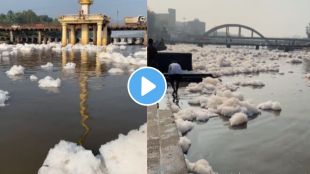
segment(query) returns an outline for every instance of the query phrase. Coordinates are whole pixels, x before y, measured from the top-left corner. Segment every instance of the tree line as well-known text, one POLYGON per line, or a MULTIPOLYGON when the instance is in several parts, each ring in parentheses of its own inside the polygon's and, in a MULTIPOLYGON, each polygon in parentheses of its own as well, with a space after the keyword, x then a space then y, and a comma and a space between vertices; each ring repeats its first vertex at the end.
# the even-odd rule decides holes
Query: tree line
POLYGON ((56 18, 52 18, 47 15, 37 15, 34 11, 30 10, 25 10, 21 12, 14 12, 11 10, 10 10, 5 14, 6 13, 1 13, 0 16, 0 24, 6 24, 10 25, 15 24, 25 24, 44 23, 58 23, 58 21, 56 18))

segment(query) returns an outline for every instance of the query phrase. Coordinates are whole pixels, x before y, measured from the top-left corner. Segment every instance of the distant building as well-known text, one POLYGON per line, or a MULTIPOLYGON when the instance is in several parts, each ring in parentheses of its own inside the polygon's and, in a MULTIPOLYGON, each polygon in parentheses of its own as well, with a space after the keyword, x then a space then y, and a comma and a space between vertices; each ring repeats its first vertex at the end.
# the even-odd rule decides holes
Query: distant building
POLYGON ((155 19, 157 24, 159 24, 165 28, 167 28, 168 31, 171 31, 175 29, 176 21, 176 11, 177 10, 169 8, 171 9, 168 9, 168 13, 160 13, 155 15, 155 19))
POLYGON ((174 9, 169 8, 167 13, 155 13, 151 11, 148 11, 148 27, 149 37, 150 37, 158 41, 159 40, 163 39, 167 41, 175 41, 194 40, 198 37, 203 35, 205 32, 206 28, 206 24, 198 19, 190 20, 192 21, 180 22, 176 21, 176 10, 174 9))
POLYGON ((206 30, 206 24, 205 22, 201 22, 199 19, 195 19, 195 20, 183 22, 177 22, 176 26, 178 31, 184 33, 191 35, 193 35, 200 36, 204 34, 206 30))
POLYGON ((187 24, 188 30, 191 34, 198 35, 202 35, 204 34, 206 30, 206 26, 205 22, 202 22, 198 20, 200 19, 196 19, 192 21, 188 21, 187 24))

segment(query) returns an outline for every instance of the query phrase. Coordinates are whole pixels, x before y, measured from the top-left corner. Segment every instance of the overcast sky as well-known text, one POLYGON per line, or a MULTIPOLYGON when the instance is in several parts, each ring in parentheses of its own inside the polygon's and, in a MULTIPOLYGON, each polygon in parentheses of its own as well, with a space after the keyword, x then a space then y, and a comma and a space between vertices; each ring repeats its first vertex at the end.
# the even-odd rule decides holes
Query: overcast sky
POLYGON ((156 12, 167 12, 167 8, 175 8, 177 11, 177 21, 189 20, 197 18, 207 23, 207 30, 220 24, 233 23, 243 24, 252 27, 268 37, 292 37, 296 36, 305 37, 305 27, 310 21, 310 0, 148 0, 148 8, 156 12))
MULTIPOLYGON (((8 10, 19 11, 30 9, 34 10, 37 14, 46 14, 53 17, 57 17, 66 14, 77 14, 79 7, 78 0, 0 0, 0 13, 6 13, 8 10)), ((122 20, 126 16, 131 16, 146 15, 146 7, 147 5, 146 0, 94 0, 94 3, 91 8, 91 13, 97 12, 106 14, 112 17, 115 21, 117 17, 117 11, 119 11, 119 19, 117 20, 122 20)))

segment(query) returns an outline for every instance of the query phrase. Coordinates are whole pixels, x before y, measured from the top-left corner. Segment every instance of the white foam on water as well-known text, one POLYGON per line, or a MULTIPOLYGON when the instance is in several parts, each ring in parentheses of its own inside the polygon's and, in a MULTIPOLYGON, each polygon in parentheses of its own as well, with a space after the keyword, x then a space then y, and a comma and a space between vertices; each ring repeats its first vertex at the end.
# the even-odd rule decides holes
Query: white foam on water
MULTIPOLYGON (((198 83, 191 83, 186 87, 186 91, 190 93, 194 93, 207 94, 205 97, 204 95, 197 97, 193 98, 189 100, 189 104, 199 106, 206 109, 205 111, 190 107, 185 109, 178 112, 180 114, 174 114, 179 118, 187 120, 193 120, 194 117, 199 121, 207 120, 209 116, 216 117, 216 113, 223 116, 230 117, 234 114, 238 112, 242 112, 249 116, 261 113, 256 107, 256 106, 248 101, 244 101, 244 96, 238 92, 232 92, 237 90, 229 84, 224 84, 215 78, 205 78, 202 82, 198 83), (199 90, 191 90, 196 87, 199 86, 199 90), (192 116, 191 113, 196 112, 195 116, 192 116)), ((261 85, 261 83, 256 81, 251 81, 246 84, 257 85, 261 85)))
POLYGON ((66 70, 74 70, 76 68, 76 64, 72 62, 70 62, 66 64, 63 68, 66 70))
POLYGON ((248 119, 248 116, 245 114, 241 112, 237 113, 235 113, 230 119, 229 118, 230 126, 237 126, 247 123, 248 119))
POLYGON ((9 93, 10 92, 6 91, 0 89, 0 107, 4 107, 5 106, 5 102, 9 99, 9 93))
POLYGON ((252 80, 250 81, 242 81, 234 82, 234 85, 243 86, 249 86, 258 87, 262 87, 266 85, 262 82, 258 80, 252 80))
POLYGON ((139 130, 135 130, 131 131, 126 135, 119 135, 118 139, 101 146, 100 152, 105 162, 109 174, 146 174, 147 172, 147 129, 146 125, 141 126, 139 130))
POLYGON ((182 137, 180 137, 179 142, 180 147, 181 146, 183 153, 187 153, 187 152, 189 149, 191 145, 191 140, 184 136, 182 137))
POLYGON ((194 109, 192 108, 187 108, 183 109, 178 112, 174 114, 173 114, 175 118, 175 119, 179 119, 191 121, 195 119, 196 118, 194 114, 194 109))
POLYGON ((57 88, 61 86, 61 80, 59 78, 55 79, 49 76, 46 76, 46 77, 38 81, 39 87, 42 88, 57 88))
POLYGON ((8 76, 12 76, 23 75, 24 73, 24 67, 20 65, 15 65, 11 67, 10 70, 6 71, 6 73, 8 76))
POLYGON ((139 130, 132 130, 126 135, 119 135, 118 139, 107 143, 100 148, 100 154, 94 156, 92 152, 74 143, 62 141, 49 151, 47 156, 41 168, 39 169, 38 174, 147 174, 147 149, 146 124, 141 126, 139 130))
POLYGON ((9 51, 3 51, 2 53, 2 57, 7 57, 11 55, 9 51))
POLYGON ((39 169, 38 174, 95 174, 104 174, 104 166, 100 158, 94 156, 92 152, 83 148, 83 147, 78 145, 74 143, 67 142, 62 140, 54 148, 50 149, 46 158, 41 168, 39 169))
POLYGON ((107 46, 105 51, 99 53, 98 57, 100 61, 110 66, 110 69, 108 73, 112 74, 129 73, 133 72, 136 69, 142 66, 146 66, 147 62, 145 61, 147 61, 146 56, 147 58, 146 50, 144 47, 138 46, 128 46, 120 45, 122 46, 116 45, 111 44, 107 46), (122 73, 120 69, 124 71, 122 73))
POLYGON ((108 70, 108 73, 111 74, 124 74, 124 70, 123 70, 120 68, 112 68, 108 70))
POLYGON ((300 64, 304 62, 300 59, 296 58, 295 58, 290 60, 287 62, 294 64, 300 64))
POLYGON ((31 75, 30 78, 31 81, 37 81, 38 79, 38 77, 34 75, 31 75))
POLYGON ((282 110, 280 102, 276 101, 269 101, 261 103, 256 107, 262 110, 267 110, 280 111, 282 110))
POLYGON ((41 68, 44 69, 48 70, 52 69, 54 65, 50 62, 48 62, 44 65, 41 65, 41 68))
MULTIPOLYGON (((193 70, 203 73, 211 73, 215 75, 221 76, 241 74, 251 74, 271 72, 279 72, 279 65, 272 62, 278 60, 280 52, 276 50, 270 51, 266 49, 254 50, 244 49, 244 47, 236 47, 227 49, 227 48, 219 46, 209 46, 201 48, 195 45, 181 44, 175 45, 168 45, 168 51, 177 52, 191 52, 193 61, 193 70)), ((301 60, 296 52, 293 56, 286 55, 282 58, 288 60, 292 59, 296 59, 301 60)))
POLYGON ((175 121, 178 131, 182 134, 184 134, 193 129, 194 125, 192 122, 185 120, 185 121, 181 119, 179 119, 175 120, 175 121))
POLYGON ((172 113, 176 113, 180 111, 181 110, 179 106, 172 102, 170 105, 170 106, 172 113))
POLYGON ((192 173, 199 174, 214 174, 212 167, 210 165, 207 160, 203 159, 201 159, 197 161, 194 163, 191 162, 186 159, 186 163, 188 171, 192 173))
POLYGON ((215 113, 205 109, 196 109, 198 110, 194 110, 194 112, 196 116, 196 120, 202 122, 206 122, 204 121, 210 120, 208 119, 212 117, 216 117, 219 115, 215 113))

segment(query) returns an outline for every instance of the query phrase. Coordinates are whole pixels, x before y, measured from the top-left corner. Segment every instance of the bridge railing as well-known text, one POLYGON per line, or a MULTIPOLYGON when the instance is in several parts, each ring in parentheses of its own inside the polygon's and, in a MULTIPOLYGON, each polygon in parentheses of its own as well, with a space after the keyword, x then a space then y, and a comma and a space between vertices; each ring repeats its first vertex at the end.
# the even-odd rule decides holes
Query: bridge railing
POLYGON ((65 17, 68 18, 77 19, 75 20, 82 19, 91 19, 99 17, 104 17, 105 20, 109 20, 111 19, 107 16, 102 14, 71 14, 67 15, 64 15, 59 17, 59 19, 64 19, 65 17))
POLYGON ((0 29, 3 30, 27 30, 32 29, 39 30, 43 29, 41 30, 50 29, 60 29, 60 25, 58 24, 50 24, 38 23, 35 23, 31 24, 15 24, 11 25, 7 24, 0 24, 0 29))

